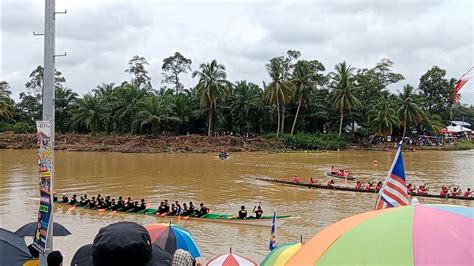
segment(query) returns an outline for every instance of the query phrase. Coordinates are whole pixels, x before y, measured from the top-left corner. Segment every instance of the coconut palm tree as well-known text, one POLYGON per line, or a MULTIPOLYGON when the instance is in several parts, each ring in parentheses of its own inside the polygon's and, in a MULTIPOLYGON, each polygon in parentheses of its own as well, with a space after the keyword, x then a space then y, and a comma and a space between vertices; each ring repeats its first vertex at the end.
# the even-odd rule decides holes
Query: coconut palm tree
POLYGON ((293 84, 289 81, 284 79, 283 75, 285 71, 283 65, 283 60, 281 57, 270 59, 270 63, 266 63, 266 69, 272 80, 268 86, 264 86, 265 92, 264 90, 265 97, 268 103, 276 105, 277 111, 277 137, 280 132, 284 132, 285 111, 286 105, 290 99, 292 94, 293 94, 294 88, 293 84))
POLYGON ((195 70, 192 74, 193 79, 197 76, 199 77, 199 81, 197 85, 198 94, 200 99, 200 104, 202 108, 207 108, 208 112, 208 135, 209 137, 213 136, 215 125, 215 119, 217 107, 217 102, 223 99, 227 94, 230 83, 226 79, 225 65, 220 64, 219 65, 215 59, 208 63, 204 64, 204 63, 199 66, 199 70, 195 70))
MULTIPOLYGON (((180 123, 183 121, 175 115, 174 110, 175 106, 172 102, 172 95, 170 96, 163 96, 159 97, 153 96, 149 96, 137 104, 139 111, 133 123, 134 128, 138 126, 142 131, 145 127, 149 127, 153 135, 158 135, 160 126, 166 127, 169 126, 169 123, 180 123)), ((169 127, 166 129, 170 129, 169 127)))
POLYGON ((331 73, 331 81, 329 87, 333 90, 332 93, 333 101, 332 105, 334 109, 338 110, 340 114, 339 135, 341 137, 344 116, 346 112, 359 105, 360 105, 360 102, 354 94, 355 85, 354 84, 354 76, 353 74, 354 68, 344 62, 335 66, 335 72, 331 73))
POLYGON ((374 107, 369 113, 369 124, 371 129, 377 134, 379 134, 385 137, 393 132, 393 128, 399 125, 400 121, 398 117, 394 108, 392 108, 390 101, 386 98, 382 98, 374 107))
POLYGON ((71 126, 77 128, 83 126, 90 130, 92 135, 95 136, 98 129, 99 124, 102 119, 103 115, 108 111, 106 106, 103 105, 98 98, 95 97, 88 93, 82 99, 78 99, 73 107, 74 111, 71 120, 71 126))
POLYGON ((403 138, 405 137, 408 126, 418 124, 422 120, 423 116, 423 112, 416 102, 414 98, 414 88, 409 85, 405 85, 402 92, 400 92, 398 96, 400 100, 401 104, 398 110, 399 117, 403 126, 403 138))
POLYGON ((13 109, 13 102, 11 98, 10 97, 11 92, 9 89, 9 85, 6 81, 1 81, 0 84, 0 117, 8 118, 6 119, 12 118, 14 110, 13 109))
POLYGON ((262 90, 256 85, 252 83, 248 83, 245 81, 238 81, 230 96, 230 105, 231 111, 237 118, 239 125, 241 135, 245 134, 244 129, 246 120, 250 119, 249 118, 250 110, 256 110, 262 106, 262 90))
POLYGON ((323 77, 316 72, 324 70, 324 66, 320 62, 316 61, 310 61, 312 62, 302 60, 297 62, 293 74, 292 79, 295 89, 294 95, 297 99, 298 105, 292 127, 291 132, 291 136, 293 134, 300 110, 301 106, 305 106, 310 97, 316 90, 317 83, 319 79, 323 77))

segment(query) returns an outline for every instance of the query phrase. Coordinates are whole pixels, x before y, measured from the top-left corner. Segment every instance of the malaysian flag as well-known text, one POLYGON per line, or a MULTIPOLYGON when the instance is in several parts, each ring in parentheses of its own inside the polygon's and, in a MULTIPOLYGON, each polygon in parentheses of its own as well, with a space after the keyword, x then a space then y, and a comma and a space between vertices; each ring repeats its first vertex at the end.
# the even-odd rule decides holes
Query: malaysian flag
POLYGON ((402 145, 400 144, 389 172, 385 182, 379 193, 375 208, 376 210, 381 209, 402 206, 409 205, 409 201, 407 191, 405 174, 402 155, 402 145))
POLYGON ((276 212, 274 212, 272 222, 271 233, 269 245, 269 250, 271 251, 276 248, 276 212))

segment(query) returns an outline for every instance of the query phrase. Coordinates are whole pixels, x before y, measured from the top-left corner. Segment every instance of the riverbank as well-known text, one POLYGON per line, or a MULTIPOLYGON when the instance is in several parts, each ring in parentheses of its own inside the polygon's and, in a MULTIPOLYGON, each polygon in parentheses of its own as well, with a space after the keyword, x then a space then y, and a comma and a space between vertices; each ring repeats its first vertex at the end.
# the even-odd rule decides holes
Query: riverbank
MULTIPOLYGON (((298 134, 294 136, 285 136, 278 138, 270 136, 248 139, 237 136, 220 136, 211 138, 201 135, 159 137, 153 138, 142 135, 126 135, 122 136, 112 135, 105 135, 95 136, 80 134, 69 134, 56 134, 56 150, 102 152, 147 153, 180 152, 187 153, 196 153, 219 152, 223 150, 230 152, 255 152, 260 151, 273 153, 290 152, 319 152, 329 150, 341 150, 345 149, 382 151, 396 148, 395 143, 373 145, 369 147, 347 142, 341 138, 330 135, 313 136, 308 134, 298 134)), ((0 149, 37 149, 36 134, 16 134, 12 132, 2 132, 0 136, 0 149)), ((415 146, 415 150, 436 150, 445 151, 474 149, 474 144, 469 141, 461 141, 455 144, 440 146, 415 146)))
MULTIPOLYGON (((210 138, 206 136, 197 135, 164 137, 150 138, 142 135, 134 136, 120 136, 112 135, 94 136, 78 134, 56 134, 55 150, 80 151, 103 152, 147 153, 178 152, 200 153, 225 151, 232 152, 244 152, 261 151, 278 152, 283 151, 287 148, 280 140, 261 138, 247 139, 236 136, 222 136, 210 138)), ((36 149, 36 134, 16 134, 12 132, 0 133, 0 149, 36 149)))

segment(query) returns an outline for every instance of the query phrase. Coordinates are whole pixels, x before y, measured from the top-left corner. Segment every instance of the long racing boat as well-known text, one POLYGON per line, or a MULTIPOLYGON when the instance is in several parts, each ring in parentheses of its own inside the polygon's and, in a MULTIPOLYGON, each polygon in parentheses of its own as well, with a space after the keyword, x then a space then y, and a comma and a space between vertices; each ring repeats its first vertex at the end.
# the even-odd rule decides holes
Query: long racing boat
MULTIPOLYGON (((364 189, 357 189, 348 187, 338 186, 329 186, 322 184, 299 183, 295 183, 290 181, 286 181, 275 179, 261 178, 257 178, 257 180, 265 181, 275 183, 309 188, 324 189, 329 190, 344 191, 362 193, 370 193, 374 194, 379 193, 372 189, 368 190, 364 189)), ((409 193, 413 197, 418 197, 437 198, 446 199, 469 200, 474 200, 474 197, 470 197, 466 198, 462 196, 458 196, 454 197, 450 195, 446 197, 434 194, 427 194, 409 193)))
MULTIPOLYGON (((58 201, 54 202, 61 206, 75 207, 103 212, 112 212, 135 215, 143 215, 156 216, 157 218, 176 219, 189 220, 193 221, 208 222, 220 223, 249 225, 256 226, 272 226, 273 216, 263 216, 260 218, 252 218, 240 219, 233 215, 221 213, 215 213, 213 212, 206 215, 200 217, 188 216, 173 216, 163 215, 157 214, 157 208, 148 208, 144 210, 137 212, 128 212, 114 211, 103 209, 91 209, 87 206, 71 205, 58 201)), ((281 216, 276 216, 276 226, 282 225, 289 220, 300 218, 288 215, 283 215, 281 216)))

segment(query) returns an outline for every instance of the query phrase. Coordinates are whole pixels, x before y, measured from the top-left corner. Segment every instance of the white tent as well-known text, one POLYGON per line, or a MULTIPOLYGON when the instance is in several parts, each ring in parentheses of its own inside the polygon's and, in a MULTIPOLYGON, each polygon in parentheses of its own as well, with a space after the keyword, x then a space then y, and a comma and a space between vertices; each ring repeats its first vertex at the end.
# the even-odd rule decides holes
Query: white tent
POLYGON ((472 130, 468 128, 460 126, 449 126, 446 128, 448 132, 458 133, 463 132, 472 132, 472 130))

